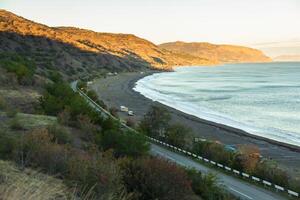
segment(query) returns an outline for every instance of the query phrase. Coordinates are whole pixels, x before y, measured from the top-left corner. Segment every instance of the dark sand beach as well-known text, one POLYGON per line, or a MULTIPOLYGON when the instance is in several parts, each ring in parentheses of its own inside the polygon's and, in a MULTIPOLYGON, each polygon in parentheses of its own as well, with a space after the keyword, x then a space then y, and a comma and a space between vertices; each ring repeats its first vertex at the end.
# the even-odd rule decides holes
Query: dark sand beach
MULTIPOLYGON (((283 144, 254 136, 241 130, 230 127, 205 120, 189 115, 175 109, 165 106, 171 113, 173 123, 180 123, 190 127, 197 136, 206 139, 219 141, 222 143, 231 145, 248 144, 252 144, 258 146, 263 157, 271 158, 277 161, 280 166, 284 168, 289 172, 300 177, 300 148, 289 145, 283 144)), ((131 73, 124 73, 114 76, 110 76, 101 79, 95 80, 91 86, 97 93, 102 100, 110 107, 114 107, 118 108, 122 105, 126 106, 136 114, 132 118, 136 121, 140 120, 148 110, 151 105, 157 104, 161 104, 153 101, 134 91, 133 88, 135 85, 136 81, 155 72, 146 72, 142 74, 140 73, 135 72, 131 73)), ((121 118, 126 119, 129 117, 125 114, 120 112, 119 114, 121 118)))

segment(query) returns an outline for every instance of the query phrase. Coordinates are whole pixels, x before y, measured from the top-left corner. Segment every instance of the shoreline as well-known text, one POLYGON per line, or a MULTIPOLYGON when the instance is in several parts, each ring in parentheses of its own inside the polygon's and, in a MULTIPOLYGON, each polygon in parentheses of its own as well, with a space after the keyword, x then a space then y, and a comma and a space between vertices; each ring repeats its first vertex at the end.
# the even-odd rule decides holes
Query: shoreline
MULTIPOLYGON (((180 123, 192 129, 195 135, 210 140, 219 141, 224 144, 232 145, 247 144, 252 144, 258 146, 263 156, 276 160, 279 164, 288 165, 293 171, 300 166, 300 147, 288 144, 262 137, 254 135, 240 129, 217 123, 196 117, 197 116, 190 115, 178 110, 147 98, 141 94, 133 90, 134 87, 137 81, 145 77, 160 72, 158 71, 148 71, 143 74, 135 72, 120 74, 116 76, 110 76, 104 79, 99 79, 95 80, 91 87, 95 90, 101 99, 110 107, 114 107, 119 108, 120 104, 127 106, 134 111, 135 115, 133 119, 138 122, 148 110, 151 105, 161 105, 170 111, 172 118, 172 123, 180 123)), ((124 119, 129 118, 125 113, 119 113, 120 117, 124 119)))
POLYGON ((185 117, 186 119, 205 124, 221 129, 232 132, 239 135, 249 137, 260 140, 263 140, 270 143, 288 148, 293 151, 300 152, 300 146, 282 142, 265 137, 252 134, 244 130, 235 127, 220 123, 208 120, 189 114, 177 109, 157 101, 153 101, 152 99, 146 97, 133 89, 135 86, 136 82, 148 76, 150 76, 155 73, 153 73, 144 76, 140 78, 132 79, 129 86, 132 90, 133 92, 137 93, 142 96, 165 107, 167 107, 168 110, 172 109, 173 110, 179 114, 185 117))

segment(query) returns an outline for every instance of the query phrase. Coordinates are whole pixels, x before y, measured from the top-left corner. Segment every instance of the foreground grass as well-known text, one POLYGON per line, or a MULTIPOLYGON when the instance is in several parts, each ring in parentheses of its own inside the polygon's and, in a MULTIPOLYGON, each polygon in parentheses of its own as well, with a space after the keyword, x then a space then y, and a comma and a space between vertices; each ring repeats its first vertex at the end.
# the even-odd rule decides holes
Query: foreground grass
POLYGON ((63 184, 61 180, 37 172, 32 170, 27 169, 23 171, 19 170, 13 163, 0 160, 0 199, 7 200, 49 200, 58 199, 56 200, 72 199, 71 194, 68 190, 68 188, 63 184))

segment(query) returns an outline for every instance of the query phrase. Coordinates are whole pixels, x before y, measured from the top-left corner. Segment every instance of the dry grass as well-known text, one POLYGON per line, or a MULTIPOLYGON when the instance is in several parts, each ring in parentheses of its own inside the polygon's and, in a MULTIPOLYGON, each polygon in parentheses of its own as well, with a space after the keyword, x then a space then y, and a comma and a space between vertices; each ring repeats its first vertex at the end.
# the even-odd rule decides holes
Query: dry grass
MULTIPOLYGON (((13 163, 5 161, 0 160, 0 200, 92 200, 96 199, 93 192, 92 193, 93 188, 83 190, 80 192, 76 191, 76 189, 71 189, 66 186, 61 180, 29 169, 21 170, 16 167, 13 163)), ((123 190, 118 194, 113 194, 108 195, 105 199, 101 198, 99 199, 103 200, 133 200, 133 194, 128 194, 123 190)))
POLYGON ((30 170, 21 171, 15 167, 11 162, 0 161, 0 199, 3 200, 52 200, 56 200, 73 199, 71 193, 69 192, 67 187, 63 184, 61 180, 30 170))

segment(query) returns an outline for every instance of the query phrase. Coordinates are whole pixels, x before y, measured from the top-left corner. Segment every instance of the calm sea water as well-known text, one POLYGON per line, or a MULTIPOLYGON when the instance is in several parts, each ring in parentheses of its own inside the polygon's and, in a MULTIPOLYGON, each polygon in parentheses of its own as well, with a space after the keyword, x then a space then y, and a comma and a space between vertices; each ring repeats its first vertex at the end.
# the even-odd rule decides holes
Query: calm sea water
POLYGON ((198 117, 244 130, 252 134, 295 145, 300 146, 300 62, 290 62, 288 63, 230 64, 222 66, 212 67, 187 67, 177 68, 175 72, 170 72, 155 74, 144 78, 138 81, 134 90, 151 99, 184 112, 198 117))

